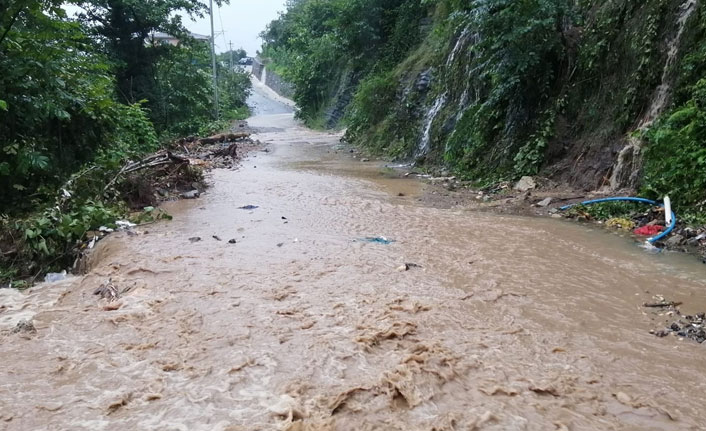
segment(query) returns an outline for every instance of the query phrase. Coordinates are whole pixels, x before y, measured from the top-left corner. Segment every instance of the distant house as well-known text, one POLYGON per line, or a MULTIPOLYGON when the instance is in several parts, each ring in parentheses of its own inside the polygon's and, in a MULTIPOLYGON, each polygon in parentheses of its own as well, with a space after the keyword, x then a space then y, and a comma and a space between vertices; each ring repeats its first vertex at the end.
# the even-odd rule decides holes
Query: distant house
MULTIPOLYGON (((147 43, 152 44, 169 44, 174 46, 178 45, 180 41, 177 37, 161 32, 154 32, 147 38, 147 43)), ((210 38, 211 37, 189 32, 191 37, 198 41, 210 42, 210 38)))

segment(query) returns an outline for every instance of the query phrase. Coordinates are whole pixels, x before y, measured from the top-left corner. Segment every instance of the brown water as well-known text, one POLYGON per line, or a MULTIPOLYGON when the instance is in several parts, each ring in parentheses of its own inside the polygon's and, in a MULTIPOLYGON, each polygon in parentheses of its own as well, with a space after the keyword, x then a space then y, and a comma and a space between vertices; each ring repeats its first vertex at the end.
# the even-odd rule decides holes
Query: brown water
POLYGON ((9 329, 21 318, 33 319, 37 334, 0 334, 0 430, 697 430, 706 429, 703 403, 706 386, 705 346, 671 337, 657 338, 647 332, 661 324, 640 306, 657 294, 685 303, 684 311, 706 311, 704 267, 686 256, 648 253, 623 238, 570 223, 547 219, 500 216, 462 208, 438 209, 418 203, 425 187, 416 181, 389 176, 378 164, 355 162, 347 152, 336 153, 336 136, 295 127, 290 115, 253 118, 252 125, 268 127, 260 139, 271 142, 269 153, 259 152, 238 171, 214 171, 214 187, 199 200, 166 205, 175 220, 136 229, 139 235, 116 234, 99 244, 89 275, 22 292, 0 290, 0 328, 9 329), (111 304, 91 293, 110 279, 123 296, 111 304), (366 243, 357 239, 381 235, 397 241, 388 245, 366 243), (402 272, 396 269, 405 262, 422 266, 402 272), (251 211, 236 208, 249 204, 260 206, 251 211))

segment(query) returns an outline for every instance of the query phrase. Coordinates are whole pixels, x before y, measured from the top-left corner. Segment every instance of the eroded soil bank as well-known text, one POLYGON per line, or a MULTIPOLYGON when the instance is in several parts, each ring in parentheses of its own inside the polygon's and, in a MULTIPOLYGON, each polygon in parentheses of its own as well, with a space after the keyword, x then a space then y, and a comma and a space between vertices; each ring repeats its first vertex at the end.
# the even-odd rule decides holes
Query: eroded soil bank
POLYGON ((622 238, 564 221, 484 213, 457 206, 441 209, 419 202, 426 186, 414 180, 385 175, 375 163, 361 163, 336 153, 338 136, 297 127, 290 113, 252 118, 269 152, 254 152, 239 171, 214 170, 212 188, 199 199, 166 204, 175 220, 112 236, 99 244, 87 275, 21 292, 0 289, 0 430, 15 430, 698 430, 706 428, 702 396, 706 388, 705 346, 670 335, 661 339, 649 333, 670 318, 643 309, 657 294, 681 303, 686 314, 705 310, 703 266, 683 255, 648 254, 622 238), (32 320, 35 330, 11 331, 20 319, 32 320), (360 240, 378 235, 395 241, 388 245, 360 240))

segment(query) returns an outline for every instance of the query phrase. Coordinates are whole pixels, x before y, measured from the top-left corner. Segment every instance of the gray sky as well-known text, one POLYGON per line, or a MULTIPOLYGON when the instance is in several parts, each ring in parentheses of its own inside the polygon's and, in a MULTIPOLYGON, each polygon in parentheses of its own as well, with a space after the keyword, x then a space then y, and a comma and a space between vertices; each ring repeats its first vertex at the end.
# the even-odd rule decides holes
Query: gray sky
MULTIPOLYGON (((225 5, 219 9, 214 3, 214 27, 216 34, 216 49, 218 53, 229 50, 228 42, 232 41, 234 50, 243 47, 250 56, 254 56, 261 46, 262 41, 258 37, 259 33, 273 20, 277 18, 279 12, 285 10, 285 0, 230 0, 230 5, 225 5)), ((186 17, 183 21, 186 27, 192 32, 205 35, 210 35, 210 20, 208 16, 195 22, 186 17)), ((69 14, 76 12, 78 8, 71 6, 65 7, 69 14)), ((201 0, 207 5, 209 0, 201 0)))
MULTIPOLYGON (((214 26, 216 34, 216 51, 221 52, 228 50, 228 42, 232 40, 234 49, 242 47, 252 56, 260 49, 262 41, 258 38, 258 34, 263 30, 269 22, 277 18, 279 12, 285 10, 285 0, 230 0, 230 5, 225 5, 220 9, 214 4, 214 26), (224 31, 223 35, 218 33, 224 31)), ((210 19, 206 17, 195 22, 185 19, 184 22, 186 27, 193 32, 205 35, 210 35, 210 19)))

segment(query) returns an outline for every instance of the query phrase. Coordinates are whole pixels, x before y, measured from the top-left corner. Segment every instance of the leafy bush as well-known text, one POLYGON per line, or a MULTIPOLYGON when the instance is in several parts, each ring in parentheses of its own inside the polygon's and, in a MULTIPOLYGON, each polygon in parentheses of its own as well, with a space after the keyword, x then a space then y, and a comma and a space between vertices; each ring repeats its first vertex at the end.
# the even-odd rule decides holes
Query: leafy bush
MULTIPOLYGON (((157 129, 166 139, 197 134, 202 126, 213 121, 214 114, 212 78, 209 51, 203 43, 186 41, 177 47, 168 47, 170 54, 161 57, 156 67, 156 92, 151 103, 146 105, 153 107, 151 113, 157 129)), ((246 102, 251 90, 251 84, 248 74, 243 71, 219 67, 218 74, 220 117, 228 120, 241 119, 248 114, 246 102)))
POLYGON ((57 5, 49 5, 45 11, 40 2, 30 2, 26 8, 17 7, 17 19, 13 24, 1 22, 0 30, 5 30, 6 37, 0 44, 0 92, 4 101, 4 109, 0 110, 0 191, 0 212, 18 213, 32 208, 48 197, 51 187, 83 164, 91 160, 108 135, 114 132, 121 119, 122 106, 113 100, 113 83, 104 57, 92 51, 90 42, 77 23, 64 21, 64 11, 57 5))
POLYGON ((674 112, 648 131, 647 135, 648 143, 645 153, 643 192, 648 195, 657 198, 667 195, 671 196, 677 210, 687 208, 689 212, 698 211, 703 213, 706 202, 706 79, 702 79, 692 88, 692 97, 686 104, 674 110, 674 112))
POLYGON ((114 222, 123 214, 119 207, 109 207, 98 201, 87 200, 82 202, 72 202, 71 206, 63 211, 56 207, 26 218, 10 220, 5 219, 0 226, 0 240, 12 244, 13 248, 3 260, 1 267, 5 268, 2 272, 11 277, 38 275, 44 272, 65 268, 72 263, 75 250, 86 237, 86 233, 102 226, 115 228, 114 222))
POLYGON ((296 86, 294 98, 300 109, 300 116, 310 123, 321 122, 318 118, 332 102, 344 74, 352 70, 355 75, 367 75, 371 70, 383 73, 393 67, 420 40, 419 22, 427 13, 429 6, 413 0, 333 0, 329 1, 304 0, 290 3, 287 12, 271 23, 262 35, 264 41, 263 54, 270 62, 269 66, 296 86))
POLYGON ((249 73, 239 69, 232 70, 224 69, 219 70, 219 80, 218 78, 219 90, 220 108, 223 113, 225 118, 238 119, 243 119, 242 116, 248 114, 248 111, 246 102, 251 93, 252 86, 249 73))
MULTIPOLYGON (((111 223, 126 213, 120 186, 106 188, 126 161, 138 159, 159 148, 159 141, 174 135, 194 133, 213 118, 211 92, 210 64, 207 45, 190 38, 173 12, 178 10, 193 15, 203 13, 205 6, 199 0, 159 0, 151 2, 91 0, 74 1, 87 11, 78 22, 68 18, 60 0, 5 1, 0 18, 0 126, 0 279, 29 276, 70 263, 77 245, 88 231, 111 223), (181 39, 178 46, 145 43, 153 31, 168 31, 181 39)), ((247 116, 246 100, 251 83, 244 73, 222 70, 221 79, 225 122, 218 123, 219 130, 227 127, 233 119, 247 116)))
POLYGON ((214 113, 212 98, 212 79, 210 69, 209 51, 203 44, 195 43, 185 43, 175 47, 162 47, 170 53, 159 58, 155 65, 155 91, 149 96, 151 101, 148 105, 156 128, 160 134, 170 137, 195 134, 200 125, 213 119, 214 113))
POLYGON ((479 95, 467 108, 456 130, 447 142, 446 160, 461 171, 488 176, 512 171, 515 176, 536 173, 544 160, 544 151, 554 132, 553 125, 555 110, 553 98, 558 95, 557 82, 567 55, 567 48, 564 41, 564 29, 571 20, 572 2, 563 0, 535 0, 519 2, 504 0, 493 0, 472 6, 473 14, 463 15, 461 27, 478 33, 476 42, 469 45, 466 57, 459 54, 458 64, 450 64, 446 74, 455 77, 457 68, 464 72, 459 75, 465 82, 457 87, 479 95), (475 71, 470 75, 466 74, 466 69, 475 71))
POLYGON ((348 119, 350 136, 354 136, 370 127, 370 125, 378 124, 389 114, 389 110, 393 107, 396 102, 397 83, 393 73, 389 72, 380 75, 374 74, 370 76, 361 83, 355 95, 349 111, 348 119))
POLYGON ((241 107, 227 112, 222 112, 222 119, 208 122, 201 125, 198 130, 198 136, 210 136, 222 132, 230 130, 234 120, 243 120, 249 116, 249 107, 241 107))
POLYGON ((620 201, 616 201, 587 205, 575 205, 566 211, 567 216, 572 217, 587 216, 596 220, 623 219, 629 219, 639 213, 646 212, 644 211, 650 207, 640 203, 620 201))

